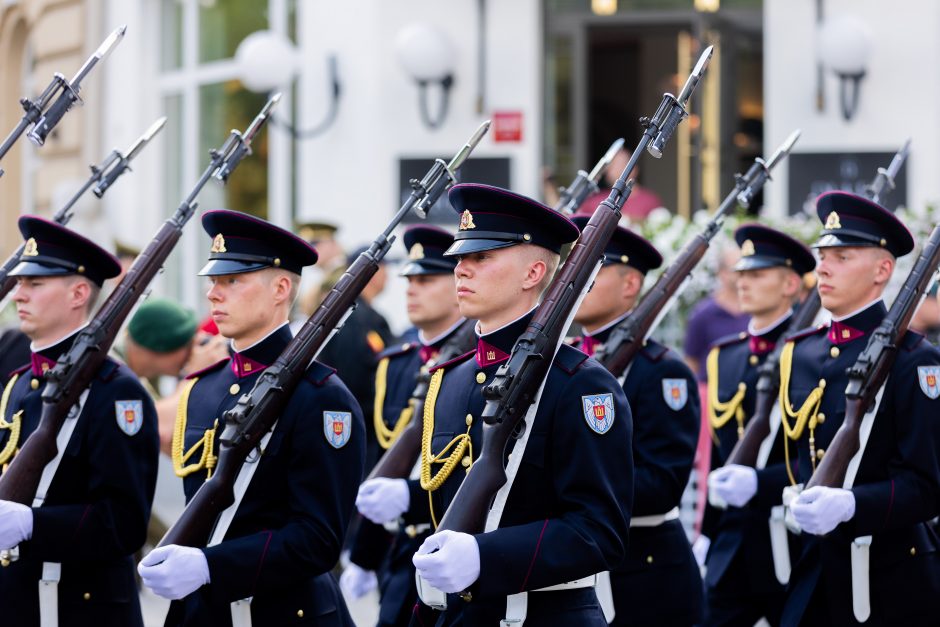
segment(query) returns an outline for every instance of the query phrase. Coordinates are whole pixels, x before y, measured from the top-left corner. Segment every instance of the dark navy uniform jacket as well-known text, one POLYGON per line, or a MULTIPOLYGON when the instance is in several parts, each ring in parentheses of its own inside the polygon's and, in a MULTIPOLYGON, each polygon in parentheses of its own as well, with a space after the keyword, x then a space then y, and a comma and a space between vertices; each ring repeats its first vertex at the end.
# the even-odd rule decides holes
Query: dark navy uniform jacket
MULTIPOLYGON (((788 483, 783 450, 783 430, 779 428, 764 468, 757 469, 758 485, 756 494, 744 508, 729 507, 723 511, 708 505, 701 532, 712 540, 707 557, 705 582, 710 595, 736 599, 735 604, 753 603, 759 597, 771 595, 771 607, 761 606, 757 611, 771 614, 769 618, 775 625, 785 587, 777 581, 774 571, 768 523, 771 507, 781 504, 782 490, 788 483)), ((721 404, 729 403, 738 393, 739 385, 744 384, 745 392, 740 404, 746 426, 754 414, 757 395, 758 368, 775 348, 791 323, 789 314, 770 329, 755 335, 744 332, 720 339, 711 348, 717 352, 717 381, 709 381, 709 386, 715 386, 718 400, 721 404)), ((738 423, 732 416, 722 427, 713 428, 712 469, 723 467, 739 440, 738 423)), ((790 547, 795 550, 797 537, 790 536, 790 547)))
MULTIPOLYGON (((336 565, 362 473, 365 442, 362 414, 354 398, 330 368, 314 361, 292 396, 275 429, 223 542, 205 549, 211 583, 172 605, 166 621, 168 625, 230 625, 230 602, 250 597, 253 625, 294 624, 353 625, 330 570, 336 565), (334 432, 333 417, 342 422, 334 432)), ((239 396, 250 390, 265 367, 272 364, 291 340, 287 324, 258 343, 191 377, 197 379, 187 399, 184 451, 189 449, 219 419, 213 452, 217 454, 223 413, 234 406, 239 396)), ((208 476, 203 468, 185 477, 183 484, 188 501, 208 476)))
MULTIPOLYGON (((621 386, 601 365, 576 349, 562 345, 549 372, 523 458, 497 531, 475 535, 479 547, 481 570, 479 578, 471 587, 472 600, 468 603, 455 594, 448 597, 449 608, 438 624, 495 625, 506 615, 506 596, 566 582, 615 568, 626 554, 633 489, 632 416, 621 386), (597 425, 597 417, 584 403, 602 394, 613 411, 612 421, 597 425)), ((440 367, 445 370, 434 408, 433 453, 439 453, 455 436, 467 432, 466 416, 472 416, 471 436, 474 450, 481 450, 482 436, 483 387, 489 383, 531 318, 530 314, 480 339, 477 362, 472 352, 440 367)), ((592 587, 555 592, 534 592, 529 595, 527 625, 606 625, 592 587)), ((465 473, 465 464, 460 464, 432 497, 435 517, 439 521, 457 491, 465 473)), ((428 494, 414 481, 409 515, 426 522, 428 513, 428 494)))
MULTIPOLYGON (((408 625, 417 598, 412 557, 430 532, 416 533, 413 526, 402 529, 390 540, 384 528, 361 518, 359 528, 351 545, 350 560, 366 570, 378 571, 381 599, 378 625, 408 625)), ((428 345, 418 341, 411 341, 383 351, 379 356, 380 368, 382 360, 387 360, 387 370, 383 381, 376 380, 376 390, 385 389, 379 410, 385 425, 389 430, 394 428, 408 404, 415 387, 420 368, 437 355, 443 345, 466 323, 462 322, 428 345)))
MULTIPOLYGON (((638 517, 662 515, 679 506, 693 464, 701 420, 698 390, 694 375, 678 355, 653 340, 649 340, 630 365, 623 387, 633 416, 634 493, 632 514, 635 521, 638 517)), ((702 609, 702 584, 699 570, 681 522, 677 519, 654 526, 632 526, 626 560, 610 573, 616 612, 614 625, 693 624, 700 620, 702 609)), ((602 330, 579 340, 578 347, 589 354, 606 341, 618 319, 602 330)))
MULTIPOLYGON (((938 486, 940 475, 938 430, 940 411, 936 375, 940 354, 917 333, 908 332, 901 342, 852 490, 856 503, 854 517, 823 537, 802 533, 802 555, 792 572, 781 624, 853 624, 849 545, 855 537, 873 535, 870 551, 871 616, 865 625, 935 625, 940 615, 940 558, 938 540, 927 522, 938 514, 938 486)), ((795 345, 788 389, 780 387, 796 410, 822 379, 826 382, 819 412, 824 416, 814 433, 816 457, 821 458, 844 419, 846 371, 854 362, 887 310, 881 300, 845 320, 795 335, 791 340, 795 345)), ((790 442, 790 455, 798 456, 799 482, 807 482, 813 473, 807 426, 798 442, 790 442)), ((781 367, 781 382, 786 373, 781 367)))
MULTIPOLYGON (((44 561, 63 564, 58 588, 60 625, 142 625, 133 556, 145 541, 156 479, 159 448, 156 413, 151 399, 128 367, 108 358, 98 371, 42 507, 33 509, 33 537, 20 545, 20 559, 0 571, 0 601, 4 625, 39 625, 38 583, 44 561)), ((33 365, 18 369, 3 418, 9 423, 17 412, 23 411, 18 448, 38 426, 41 410, 41 372, 70 347, 75 335, 33 356, 33 365)), ((11 431, 0 429, 0 450, 8 444, 11 431)))

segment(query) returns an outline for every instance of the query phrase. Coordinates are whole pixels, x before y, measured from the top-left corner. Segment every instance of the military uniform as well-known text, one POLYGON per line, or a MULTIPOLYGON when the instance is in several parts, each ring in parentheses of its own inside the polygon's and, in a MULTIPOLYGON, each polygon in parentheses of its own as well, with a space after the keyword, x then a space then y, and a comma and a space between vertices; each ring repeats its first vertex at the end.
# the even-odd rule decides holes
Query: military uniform
MULTIPOLYGON (((171 605, 166 625, 229 625, 230 603, 251 597, 250 611, 254 625, 284 624, 353 625, 331 571, 338 559, 362 471, 364 451, 364 422, 357 403, 332 369, 313 361, 292 394, 265 447, 255 473, 222 542, 204 549, 211 582, 171 605)), ((224 423, 224 413, 235 405, 240 395, 250 391, 262 372, 278 358, 292 338, 286 323, 261 340, 201 372, 191 375, 182 393, 173 442, 173 460, 188 502, 211 473, 224 423)), ((221 211, 205 213, 202 225, 215 240, 214 251, 203 273, 211 276, 248 272, 275 265, 295 271, 292 264, 312 263, 316 259, 314 249, 292 253, 288 246, 297 245, 293 235, 248 216, 221 211)))
MULTIPOLYGON (((156 479, 158 450, 157 421, 153 403, 132 372, 125 366, 109 358, 99 367, 41 507, 32 508, 32 538, 19 544, 19 559, 0 571, 0 599, 4 625, 39 625, 40 615, 38 589, 44 563, 61 563, 61 579, 58 585, 59 625, 143 625, 134 575, 133 555, 144 543, 156 479)), ((11 276, 57 276, 81 273, 98 285, 120 271, 116 260, 91 242, 58 225, 36 218, 22 217, 19 224, 25 238, 31 242, 11 276)), ((31 354, 30 363, 15 371, 6 385, 0 406, 0 468, 11 462, 28 437, 36 430, 41 414, 45 372, 72 346, 75 334, 31 354)))
MULTIPOLYGON (((561 346, 549 371, 520 465, 497 529, 472 536, 479 549, 479 576, 469 589, 470 597, 448 595, 448 607, 438 625, 495 625, 506 616, 507 596, 529 590, 526 625, 606 625, 593 586, 547 591, 538 590, 612 569, 621 562, 626 553, 633 488, 632 420, 629 406, 617 381, 598 363, 570 346, 561 346)), ((421 481, 413 483, 407 522, 441 519, 472 463, 472 453, 482 446, 483 387, 489 384, 532 318, 532 313, 481 337, 476 351, 436 368, 426 403, 425 430, 431 434, 422 450, 421 481)), ((529 242, 557 252, 562 243, 574 240, 578 231, 568 220, 529 199, 489 186, 462 184, 451 189, 450 200, 461 216, 461 228, 449 253, 462 255, 529 242)))
MULTIPOLYGON (((622 386, 633 415, 634 491, 630 539, 625 560, 611 572, 611 583, 616 614, 612 625, 692 625, 700 620, 702 611, 702 581, 686 534, 678 517, 678 508, 692 468, 700 425, 700 410, 697 384, 692 373, 679 356, 654 340, 649 340, 631 363, 622 386)), ((618 227, 605 251, 605 264, 625 264, 644 274, 662 264, 662 258, 652 245, 628 229, 618 227)), ((629 312, 576 340, 576 346, 589 355, 606 343, 613 329, 627 317, 629 312)), ((582 230, 588 218, 576 217, 572 220, 582 230)))
MULTIPOLYGON (((936 421, 940 405, 936 377, 940 369, 940 354, 917 333, 907 332, 902 339, 851 490, 855 502, 854 515, 825 536, 802 533, 802 553, 792 572, 781 623, 785 625, 857 624, 853 614, 849 547, 855 537, 871 535, 870 569, 871 616, 864 625, 933 625, 940 614, 940 543, 927 522, 938 513, 938 485, 940 481, 936 421)), ((808 482, 844 419, 846 374, 887 312, 879 299, 847 317, 789 338, 781 359, 781 402, 789 456, 798 460, 793 483, 808 482)), ((883 208, 852 194, 833 192, 819 197, 816 210, 826 225, 816 247, 881 246, 897 257, 911 251, 914 242, 901 223, 883 208)))
MULTIPOLYGON (((768 525, 771 507, 781 504, 781 492, 787 484, 782 432, 778 429, 765 464, 756 471, 757 491, 745 507, 728 506, 724 511, 708 505, 701 533, 712 540, 706 561, 707 625, 752 625, 763 616, 772 624, 778 625, 785 587, 776 579, 768 525)), ((708 417, 714 443, 711 460, 712 470, 723 466, 743 434, 747 423, 754 414, 757 395, 758 370, 789 329, 792 312, 788 312, 765 329, 755 329, 752 321, 746 332, 720 339, 711 348, 706 362, 709 400, 708 417)), ((742 255, 734 270, 743 271, 777 267, 790 269, 802 276, 814 269, 815 261, 809 249, 784 233, 759 225, 740 226, 734 233, 742 255)), ((797 536, 790 536, 789 544, 792 560, 796 559, 797 536)))

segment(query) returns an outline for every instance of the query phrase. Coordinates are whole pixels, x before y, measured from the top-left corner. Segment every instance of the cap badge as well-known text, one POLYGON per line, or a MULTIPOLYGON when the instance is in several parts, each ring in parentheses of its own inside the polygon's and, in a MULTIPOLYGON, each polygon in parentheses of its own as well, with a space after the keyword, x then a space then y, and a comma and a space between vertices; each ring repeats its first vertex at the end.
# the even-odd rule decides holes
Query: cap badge
POLYGON ((469 210, 465 210, 461 215, 459 230, 468 230, 476 228, 476 225, 474 224, 472 215, 469 210))
POLYGON ((756 253, 754 244, 751 239, 747 239, 742 243, 741 250, 741 256, 752 256, 756 253))
POLYGON ((37 243, 35 239, 31 237, 25 243, 23 251, 22 256, 38 256, 39 252, 37 243))
POLYGON ((419 260, 425 258, 424 249, 422 243, 415 243, 411 248, 409 252, 409 259, 414 260, 419 260))
POLYGON ((224 236, 220 233, 214 237, 210 252, 215 253, 222 253, 227 252, 224 236))
POLYGON ((828 215, 824 227, 826 230, 835 229, 841 229, 842 227, 838 214, 834 211, 828 215))

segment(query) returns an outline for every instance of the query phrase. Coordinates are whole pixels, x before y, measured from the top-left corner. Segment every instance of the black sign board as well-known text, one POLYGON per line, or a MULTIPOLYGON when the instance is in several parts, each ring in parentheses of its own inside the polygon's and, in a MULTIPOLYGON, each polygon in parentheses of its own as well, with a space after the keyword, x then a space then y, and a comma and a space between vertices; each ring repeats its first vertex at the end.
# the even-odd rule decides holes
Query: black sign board
MULTIPOLYGON (((461 167, 457 174, 458 182, 470 182, 487 184, 505 188, 510 188, 510 159, 506 157, 471 157, 461 167)), ((410 179, 422 179, 434 161, 434 156, 424 158, 400 158, 399 163, 399 180, 400 198, 395 210, 405 202, 412 191, 410 179)), ((456 227, 458 220, 458 216, 451 207, 445 192, 438 200, 428 213, 427 220, 422 220, 410 212, 403 220, 403 224, 418 223, 430 223, 447 227, 456 227)))
MULTIPOLYGON (((895 152, 872 152, 868 153, 792 153, 788 158, 789 181, 788 186, 789 214, 793 215, 802 212, 815 216, 815 200, 821 193, 831 190, 842 190, 864 195, 867 187, 875 178, 879 168, 887 168, 894 156, 895 152)), ((895 189, 891 191, 885 190, 880 203, 893 211, 907 204, 907 185, 906 174, 910 158, 908 157, 895 179, 895 189)))

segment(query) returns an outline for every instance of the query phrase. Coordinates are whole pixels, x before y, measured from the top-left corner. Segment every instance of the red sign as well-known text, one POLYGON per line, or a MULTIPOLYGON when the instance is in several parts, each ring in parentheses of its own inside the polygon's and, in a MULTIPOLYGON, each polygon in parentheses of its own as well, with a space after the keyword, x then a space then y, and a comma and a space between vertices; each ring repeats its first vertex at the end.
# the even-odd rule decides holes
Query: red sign
POLYGON ((493 126, 493 136, 495 142, 522 142, 523 115, 521 111, 495 111, 492 116, 493 126))

